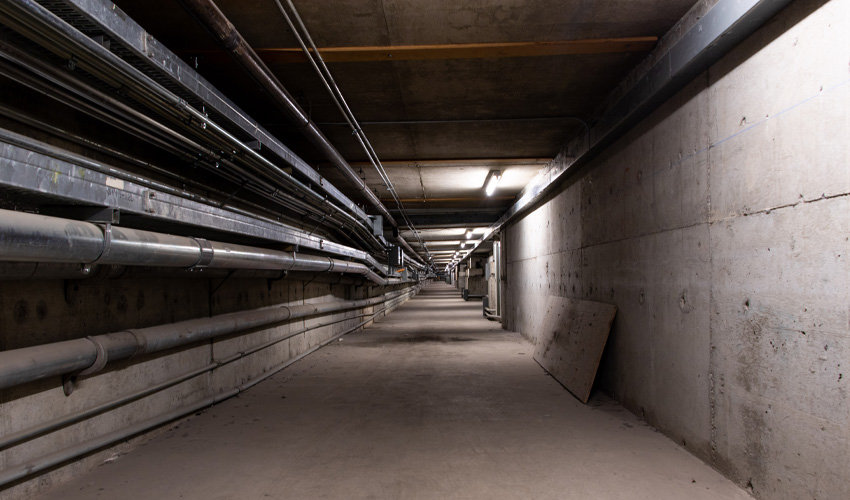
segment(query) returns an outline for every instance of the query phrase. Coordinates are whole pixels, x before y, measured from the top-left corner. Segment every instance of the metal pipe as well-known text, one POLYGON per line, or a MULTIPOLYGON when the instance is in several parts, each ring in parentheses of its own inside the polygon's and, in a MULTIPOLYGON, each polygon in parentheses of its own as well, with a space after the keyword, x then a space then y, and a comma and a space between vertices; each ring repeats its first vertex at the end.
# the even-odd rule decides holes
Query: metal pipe
MULTIPOLYGON (((332 342, 368 323, 372 319, 362 322, 309 349, 303 353, 276 366, 259 376, 227 391, 180 408, 159 416, 143 421, 123 429, 115 431, 89 441, 75 445, 17 466, 9 467, 0 472, 0 487, 17 480, 21 479, 134 436, 230 398, 254 386, 332 342)), ((372 317, 382 312, 378 310, 372 317)))
MULTIPOLYGON (((358 139, 359 143, 391 194, 397 205, 404 222, 414 234, 425 253, 425 259, 430 258, 430 253, 409 218, 401 201, 378 156, 347 103, 339 88, 321 56, 319 51, 291 0, 286 1, 306 39, 309 43, 312 51, 307 47, 299 31, 282 5, 279 0, 274 0, 279 9, 308 59, 334 100, 338 108, 358 139)), ((400 236, 396 236, 396 240, 410 253, 411 257, 418 259, 420 255, 410 247, 407 241, 400 236)))
POLYGON ((406 292, 397 291, 369 299, 288 306, 282 305, 232 313, 139 329, 128 330, 79 339, 0 352, 0 390, 52 376, 100 370, 109 362, 160 351, 237 332, 295 319, 370 306, 395 298, 406 292))
MULTIPOLYGON (((387 300, 384 307, 371 313, 365 313, 320 324, 298 330, 239 352, 224 359, 216 360, 202 367, 194 369, 149 387, 120 397, 107 402, 47 421, 0 438, 0 450, 2 450, 102 413, 156 393, 200 375, 206 373, 255 353, 298 335, 320 328, 359 318, 368 317, 372 318, 391 307, 405 300, 416 291, 413 290, 393 299, 387 300)), ((372 319, 359 323, 358 328, 372 319)))
POLYGON ((65 4, 72 5, 74 9, 59 8, 52 11, 63 20, 80 14, 102 29, 114 42, 118 42, 129 51, 148 63, 148 68, 156 72, 184 91, 203 104, 206 109, 212 110, 223 116, 238 130, 260 141, 263 149, 273 153, 300 173, 315 185, 321 184, 320 188, 332 198, 350 210, 361 220, 368 222, 366 214, 349 199, 327 182, 323 182, 319 174, 271 135, 232 102, 226 98, 188 64, 174 54, 157 41, 139 25, 118 9, 114 9, 111 0, 65 0, 65 4))
POLYGON ((38 279, 96 280, 107 279, 172 278, 227 279, 282 279, 348 285, 363 285, 366 280, 388 285, 412 282, 389 278, 383 278, 371 271, 363 273, 362 278, 339 274, 323 272, 242 269, 210 268, 170 268, 162 267, 56 263, 34 262, 0 262, 0 281, 38 279))
MULTIPOLYGON (((16 109, 0 104, 0 114, 24 124, 63 139, 110 156, 118 160, 181 182, 185 185, 190 185, 215 195, 222 199, 227 199, 230 194, 193 180, 185 178, 170 170, 145 161, 69 131, 35 118, 16 109)), ((238 200, 241 205, 250 207, 256 212, 249 212, 243 209, 223 201, 218 201, 134 174, 103 165, 99 165, 104 173, 126 180, 145 185, 170 194, 221 208, 227 206, 229 210, 245 215, 263 219, 272 222, 278 222, 269 219, 268 214, 280 218, 281 214, 274 212, 270 209, 242 199, 238 200), (266 216, 257 215, 261 212, 265 212, 266 216)), ((261 196, 275 201, 279 201, 263 192, 261 196)), ((288 217, 283 217, 288 221, 296 221, 288 217)), ((5 276, 0 270, 0 280, 5 276)), ((251 191, 258 192, 258 188, 251 191)))
MULTIPOLYGON (((431 256, 429 252, 409 218, 399 197, 376 152, 362 129, 321 56, 319 51, 292 1, 286 0, 287 4, 298 24, 297 28, 279 0, 274 0, 279 10, 285 19, 291 31, 296 38, 309 61, 335 102, 339 110, 348 123, 364 151, 394 199, 405 223, 414 234, 426 253, 426 258, 431 256), (305 37, 310 46, 311 52, 305 43, 305 37), (299 32, 299 27, 304 37, 299 32)), ((412 250, 403 239, 399 237, 400 242, 404 241, 403 245, 408 249, 412 250)), ((415 251, 412 255, 418 255, 415 251)))
POLYGON ((97 118, 121 130, 130 130, 137 136, 191 162, 195 162, 198 158, 189 151, 194 150, 212 164, 200 163, 216 173, 237 183, 250 179, 257 187, 248 184, 248 188, 266 198, 321 221, 326 218, 341 225, 354 228, 362 241, 374 248, 380 248, 373 235, 355 218, 286 173, 228 133, 214 122, 175 96, 169 103, 196 120, 192 123, 204 124, 204 129, 194 128, 180 120, 176 121, 197 139, 206 140, 201 131, 218 133, 245 153, 240 159, 253 171, 249 172, 229 159, 222 157, 218 151, 230 148, 226 144, 216 143, 217 149, 211 149, 123 104, 114 98, 40 61, 10 45, 0 41, 1 56, 23 66, 54 85, 52 89, 13 67, 0 64, 0 72, 48 96, 97 118), (277 174, 277 180, 296 193, 301 193, 308 198, 312 205, 280 190, 257 175, 268 175, 268 171, 277 174), (240 175, 235 180, 224 172, 210 166, 220 163, 240 175), (69 92, 89 100, 92 104, 81 101, 69 92), (169 139, 183 145, 170 144, 169 139), (97 108, 93 104, 103 107, 106 111, 97 108))
MULTIPOLYGON (((5 143, 14 148, 19 148, 27 152, 32 152, 69 163, 73 165, 130 181, 131 184, 138 184, 155 188, 159 191, 171 194, 209 205, 215 210, 217 204, 210 204, 208 200, 192 195, 186 195, 182 192, 169 188, 161 190, 159 184, 153 182, 114 168, 56 148, 49 145, 0 128, 0 143, 5 143)), ((332 253, 354 257, 372 264, 373 262, 365 252, 355 252, 347 247, 331 243, 326 251, 332 253)), ((227 211, 251 217, 256 220, 264 221, 294 233, 299 231, 295 228, 281 223, 272 219, 260 217, 242 210, 232 208, 227 211)), ((132 203, 133 197, 125 198, 123 196, 116 207, 138 214, 141 208, 139 203, 132 203)), ((97 204, 102 203, 103 199, 99 197, 79 198, 78 195, 71 198, 80 201, 97 204)), ((306 245, 310 248, 323 247, 318 237, 306 245)), ((217 216, 229 216, 221 211, 213 210, 217 216)), ((32 185, 26 187, 22 185, 17 187, 33 189, 32 185)), ((298 244, 299 237, 296 241, 291 243, 298 244)), ((17 158, 23 155, 17 155, 13 158, 17 158)), ((10 178, 4 179, 8 183, 10 178)), ((51 166, 50 173, 54 172, 51 166)), ((135 199, 141 200, 141 197, 135 199)))
POLYGON ((354 187, 364 195, 367 199, 394 228, 399 226, 387 209, 310 119, 292 97, 212 0, 181 0, 181 3, 191 15, 211 33, 217 40, 270 96, 273 100, 312 143, 321 150, 354 187))
MULTIPOLYGON (((180 156, 187 156, 180 147, 172 146, 165 139, 171 139, 188 146, 212 161, 221 163, 260 184, 265 182, 226 159, 219 157, 216 152, 159 123, 92 87, 77 81, 40 61, 33 60, 29 55, 6 43, 0 43, 3 47, 3 57, 22 65, 41 77, 69 92, 73 92, 111 111, 106 113, 85 103, 77 103, 78 108, 121 129, 127 125, 115 120, 116 114, 139 124, 134 133, 180 156), (144 131, 145 126, 150 129, 150 133, 144 131)), ((331 220, 341 217, 340 225, 352 227, 368 245, 376 243, 375 238, 352 216, 319 195, 286 173, 230 134, 221 127, 177 97, 167 93, 164 89, 153 89, 165 94, 161 99, 183 113, 206 125, 210 131, 214 131, 239 148, 251 159, 250 166, 255 172, 262 174, 264 170, 252 163, 259 163, 272 172, 278 174, 278 180, 282 180, 295 191, 302 193, 327 212, 317 212, 323 216, 327 215, 331 220)), ((276 193, 309 212, 314 209, 296 198, 282 193, 266 184, 267 191, 276 193)), ((3 72, 25 84, 33 85, 37 82, 29 82, 26 75, 18 74, 14 68, 6 67, 3 72)), ((398 241, 413 255, 417 255, 400 236, 398 241)), ((52 95, 46 89, 39 89, 39 82, 35 87, 47 95, 52 95)), ((62 102, 76 102, 75 97, 62 102)), ((197 130, 192 129, 193 135, 198 136, 197 130)))
MULTIPOLYGON (((95 451, 117 442, 122 441, 148 430, 230 398, 240 392, 238 387, 202 400, 120 430, 114 431, 94 439, 38 458, 16 466, 7 468, 0 472, 0 486, 2 486, 95 451)), ((308 354, 315 351, 311 350, 303 354, 308 354)), ((293 360, 294 363, 302 357, 293 360)))
POLYGON ((114 265, 179 267, 183 268, 202 267, 236 269, 312 271, 361 274, 378 284, 387 284, 386 280, 379 277, 366 265, 322 256, 305 255, 221 242, 212 242, 198 238, 171 235, 107 225, 101 226, 87 222, 5 210, 0 210, 0 261, 19 262, 93 263, 114 265))
MULTIPOLYGON (((348 224, 355 228, 368 244, 377 247, 377 241, 355 218, 289 175, 245 144, 228 133, 207 117, 127 63, 89 38, 68 25, 41 6, 29 0, 18 0, 3 5, 11 19, 15 20, 17 29, 57 53, 68 50, 87 63, 84 68, 108 82, 117 79, 123 81, 125 85, 112 85, 124 88, 140 98, 149 102, 182 125, 190 115, 194 118, 187 126, 195 137, 199 137, 198 129, 190 127, 193 123, 199 126, 203 124, 229 144, 242 151, 245 156, 243 160, 253 170, 263 175, 274 174, 274 180, 283 182, 297 193, 302 193, 326 211, 321 217, 328 216, 332 219, 338 216, 343 217, 342 225, 348 224)), ((103 94, 88 87, 83 94, 90 99, 95 96, 95 101, 102 105, 108 104, 119 109, 121 114, 133 115, 140 120, 142 126, 149 126, 154 134, 150 140, 163 140, 155 137, 157 133, 188 143, 203 155, 237 170, 242 170, 226 159, 218 156, 215 151, 230 148, 217 143, 211 150, 170 129, 103 94)), ((41 64, 39 75, 57 83, 68 75, 48 75, 54 69, 41 64)), ((21 64, 22 53, 17 51, 17 62, 21 64)), ((303 203, 293 197, 289 198, 290 203, 303 203)), ((162 142, 165 149, 175 149, 162 142)), ((269 188, 268 192, 278 192, 273 188, 269 188)), ((4 49, 13 49, 7 45, 4 49)))

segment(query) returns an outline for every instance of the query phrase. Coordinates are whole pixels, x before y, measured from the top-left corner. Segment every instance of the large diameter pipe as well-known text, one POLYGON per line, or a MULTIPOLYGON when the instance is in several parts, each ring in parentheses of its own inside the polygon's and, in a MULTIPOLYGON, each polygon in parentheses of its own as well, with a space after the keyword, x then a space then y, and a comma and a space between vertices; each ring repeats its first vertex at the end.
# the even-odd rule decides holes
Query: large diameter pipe
MULTIPOLYGON (((16 262, 0 262, 0 281, 16 280, 55 279, 81 280, 126 279, 160 277, 169 278, 212 279, 279 279, 285 276, 280 270, 260 270, 248 269, 230 270, 223 268, 216 269, 204 268, 185 269, 175 268, 140 266, 101 265, 95 264, 86 265, 62 263, 16 262)), ((359 276, 301 271, 292 271, 285 274, 286 279, 297 281, 309 281, 322 283, 348 285, 363 285, 365 275, 359 276)), ((373 281, 385 280, 379 277, 373 281)))
POLYGON ((100 226, 92 223, 0 209, 0 261, 23 262, 91 263, 136 266, 153 266, 191 268, 196 266, 211 268, 327 272, 360 274, 379 284, 388 284, 387 280, 378 276, 364 264, 326 257, 279 251, 228 243, 212 242, 201 239, 112 226, 100 226))
MULTIPOLYGON (((363 240, 374 247, 378 243, 358 220, 292 177, 172 93, 159 85, 135 68, 60 19, 32 0, 0 1, 1 11, 22 30, 35 41, 60 54, 74 54, 86 61, 86 70, 109 81, 118 78, 133 92, 137 92, 169 115, 177 108, 181 120, 188 114, 198 119, 198 123, 205 123, 222 139, 243 151, 251 159, 245 159, 251 170, 274 180, 281 180, 295 191, 305 193, 314 205, 310 206, 294 197, 281 193, 289 205, 293 203, 308 211, 321 210, 334 221, 338 216, 343 223, 352 225, 363 240)), ((76 82, 73 88, 83 88, 89 100, 93 98, 102 106, 119 108, 119 115, 134 117, 142 129, 135 128, 135 133, 179 155, 186 154, 168 142, 172 139, 178 139, 184 144, 189 144, 207 158, 215 159, 262 184, 266 182, 234 164, 220 158, 218 145, 211 150, 192 139, 132 109, 96 90, 76 82)), ((57 84, 70 88, 66 77, 57 75, 53 69, 42 65, 37 72, 57 84)), ((127 124, 116 124, 114 117, 83 103, 82 108, 111 124, 125 128, 127 124)), ((26 67, 30 66, 21 61, 21 53, 7 44, 3 52, 16 52, 12 60, 26 67)), ((192 129, 196 139, 201 137, 196 129, 192 129)), ((81 107, 79 102, 75 107, 81 107)))
POLYGON ((41 423, 31 427, 0 437, 0 450, 2 450, 102 413, 161 391, 202 374, 207 373, 296 336, 317 329, 365 317, 371 318, 361 322, 352 329, 358 328, 371 321, 379 314, 407 299, 406 294, 402 296, 386 301, 381 309, 368 313, 362 313, 354 318, 347 317, 290 332, 284 335, 234 354, 225 358, 215 359, 210 363, 202 367, 194 369, 159 383, 86 409, 82 409, 41 423))
POLYGON ((276 306, 184 321, 170 324, 123 331, 79 339, 0 352, 0 389, 6 388, 52 376, 79 373, 85 371, 102 369, 107 362, 125 359, 138 355, 147 354, 289 320, 360 308, 378 304, 405 294, 410 291, 401 290, 368 299, 287 306, 276 306))
POLYGON ((58 342, 45 345, 0 352, 0 388, 10 387, 42 378, 41 374, 46 371, 61 374, 83 369, 92 365, 97 356, 97 351, 93 343, 86 339, 79 339, 68 341, 58 342), (16 351, 18 355, 6 355, 16 351))
POLYGON ((256 53, 212 0, 181 0, 182 4, 196 20, 210 32, 223 48, 231 54, 235 59, 268 94, 277 105, 285 114, 302 132, 336 167, 356 189, 360 191, 367 199, 394 228, 399 226, 386 208, 301 108, 294 99, 261 60, 256 53))
POLYGON ((19 465, 8 467, 0 472, 0 487, 85 455, 134 436, 200 410, 218 403, 249 389, 332 342, 368 323, 372 319, 368 319, 328 339, 298 355, 274 367, 257 377, 229 390, 135 424, 125 428, 114 431, 93 439, 52 453, 19 465))

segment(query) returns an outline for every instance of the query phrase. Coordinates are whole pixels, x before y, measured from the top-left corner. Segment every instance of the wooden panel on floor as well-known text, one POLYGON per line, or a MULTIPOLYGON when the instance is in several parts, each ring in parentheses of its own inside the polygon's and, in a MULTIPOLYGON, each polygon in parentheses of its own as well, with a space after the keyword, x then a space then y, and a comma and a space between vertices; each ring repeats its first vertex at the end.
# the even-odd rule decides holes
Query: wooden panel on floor
POLYGON ((550 296, 542 327, 533 358, 549 373, 574 395, 584 403, 588 400, 601 358, 617 310, 616 305, 550 296))

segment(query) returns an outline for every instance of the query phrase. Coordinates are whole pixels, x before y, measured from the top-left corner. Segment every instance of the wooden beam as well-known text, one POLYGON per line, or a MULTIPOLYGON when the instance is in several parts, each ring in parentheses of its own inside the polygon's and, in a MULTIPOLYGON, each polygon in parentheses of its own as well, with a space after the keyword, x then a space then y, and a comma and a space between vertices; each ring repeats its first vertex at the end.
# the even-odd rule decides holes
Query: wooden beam
MULTIPOLYGON (((430 45, 340 47, 319 48, 319 51, 325 61, 331 63, 355 62, 394 61, 533 57, 613 53, 644 52, 651 50, 657 42, 657 36, 643 37, 613 38, 556 41, 430 45)), ((301 48, 258 48, 254 50, 266 64, 304 63, 308 61, 301 48)), ((186 51, 186 54, 203 55, 205 62, 219 62, 223 53, 186 51)))
MULTIPOLYGON (((524 57, 633 52, 650 51, 654 46, 658 37, 635 37, 627 38, 560 41, 468 44, 353 47, 331 47, 318 50, 326 62, 355 62, 466 59, 524 57)), ((257 52, 266 63, 284 63, 307 62, 306 55, 299 49, 277 48, 257 49, 257 52)))

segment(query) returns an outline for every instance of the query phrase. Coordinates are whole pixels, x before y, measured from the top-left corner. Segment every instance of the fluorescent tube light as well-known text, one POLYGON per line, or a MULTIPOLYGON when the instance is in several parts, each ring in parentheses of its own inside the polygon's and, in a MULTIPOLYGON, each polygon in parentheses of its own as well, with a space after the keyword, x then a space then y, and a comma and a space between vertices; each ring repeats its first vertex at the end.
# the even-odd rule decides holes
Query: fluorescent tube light
POLYGON ((492 195, 496 188, 501 178, 501 172, 497 170, 491 170, 488 175, 485 181, 485 191, 487 196, 492 195))

